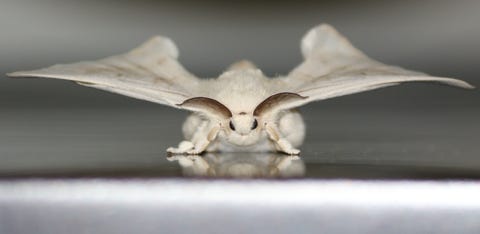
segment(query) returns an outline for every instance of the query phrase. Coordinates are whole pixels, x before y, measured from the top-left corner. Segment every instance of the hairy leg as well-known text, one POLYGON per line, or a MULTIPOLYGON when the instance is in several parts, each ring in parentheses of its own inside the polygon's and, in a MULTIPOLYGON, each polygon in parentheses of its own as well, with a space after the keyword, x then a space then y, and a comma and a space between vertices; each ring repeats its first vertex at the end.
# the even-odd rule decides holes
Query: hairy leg
POLYGON ((269 137, 275 144, 277 150, 288 154, 295 155, 300 153, 300 150, 294 148, 301 145, 303 141, 305 134, 305 125, 301 116, 297 111, 288 111, 281 116, 277 122, 272 121, 270 122, 266 122, 265 126, 267 133, 269 137))
POLYGON ((206 150, 208 146, 216 137, 220 129, 220 128, 217 124, 201 119, 198 115, 192 114, 186 120, 183 126, 183 131, 184 135, 187 140, 181 141, 177 148, 173 147, 168 148, 167 152, 175 154, 199 154, 206 150))

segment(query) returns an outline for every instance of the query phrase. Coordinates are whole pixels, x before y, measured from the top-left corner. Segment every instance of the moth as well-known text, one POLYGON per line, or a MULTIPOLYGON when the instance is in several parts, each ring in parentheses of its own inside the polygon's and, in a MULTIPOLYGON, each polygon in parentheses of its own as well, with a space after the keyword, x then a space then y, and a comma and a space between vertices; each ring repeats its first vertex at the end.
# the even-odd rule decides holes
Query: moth
POLYGON ((99 60, 57 65, 37 70, 9 73, 9 77, 39 77, 70 80, 82 85, 194 112, 183 123, 183 132, 185 139, 176 147, 171 147, 166 150, 173 154, 199 154, 206 151, 243 151, 248 152, 277 151, 293 155, 300 154, 299 147, 304 140, 306 127, 301 115, 296 108, 312 102, 397 85, 404 82, 435 82, 472 90, 472 85, 457 79, 430 76, 424 73, 409 70, 381 63, 370 58, 356 48, 330 25, 322 24, 308 31, 301 41, 301 50, 304 60, 287 75, 269 78, 251 62, 245 60, 233 64, 217 78, 200 79, 189 72, 177 61, 179 54, 177 48, 170 38, 158 36, 154 37, 142 45, 127 53, 99 60))

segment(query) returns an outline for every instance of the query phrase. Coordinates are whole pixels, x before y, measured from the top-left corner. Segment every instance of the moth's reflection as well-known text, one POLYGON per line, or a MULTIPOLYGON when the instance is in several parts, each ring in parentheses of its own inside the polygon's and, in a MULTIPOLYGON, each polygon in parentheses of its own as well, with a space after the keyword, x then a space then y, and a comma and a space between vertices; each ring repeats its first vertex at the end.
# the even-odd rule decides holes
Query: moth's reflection
POLYGON ((182 172, 184 176, 226 177, 245 178, 277 178, 299 177, 303 176, 305 172, 305 166, 302 159, 297 156, 288 156, 280 154, 268 153, 209 153, 202 155, 173 155, 166 157, 170 161, 177 161, 182 168, 182 172))

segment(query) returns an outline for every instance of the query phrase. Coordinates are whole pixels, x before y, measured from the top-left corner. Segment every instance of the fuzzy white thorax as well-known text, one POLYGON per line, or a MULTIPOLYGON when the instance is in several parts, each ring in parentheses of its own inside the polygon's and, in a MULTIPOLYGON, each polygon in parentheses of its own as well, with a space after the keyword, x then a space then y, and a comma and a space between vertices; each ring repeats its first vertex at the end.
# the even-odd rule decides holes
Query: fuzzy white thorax
POLYGON ((269 95, 272 79, 267 78, 259 69, 246 69, 244 70, 236 70, 226 71, 216 79, 207 80, 202 84, 208 92, 208 96, 217 100, 218 100, 230 109, 233 114, 245 113, 252 114, 255 107, 269 95))

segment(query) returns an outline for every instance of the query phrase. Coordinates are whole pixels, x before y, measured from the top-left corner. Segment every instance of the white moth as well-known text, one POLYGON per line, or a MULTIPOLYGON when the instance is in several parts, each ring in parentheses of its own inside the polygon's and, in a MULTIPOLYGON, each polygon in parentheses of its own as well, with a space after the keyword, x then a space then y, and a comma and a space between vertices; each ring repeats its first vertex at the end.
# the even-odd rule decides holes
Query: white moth
POLYGON ((176 147, 171 147, 166 150, 174 154, 197 154, 207 151, 279 151, 289 154, 299 154, 298 147, 302 144, 305 134, 305 126, 301 115, 294 109, 311 102, 395 85, 405 82, 419 81, 426 82, 436 82, 468 89, 475 88, 466 82, 451 78, 433 77, 423 73, 407 70, 394 66, 386 65, 371 59, 351 45, 351 43, 331 26, 323 24, 311 29, 302 40, 300 47, 305 60, 287 75, 269 79, 256 67, 248 61, 241 61, 233 64, 216 79, 199 79, 184 69, 177 60, 178 54, 176 46, 170 39, 158 36, 151 39, 139 47, 127 53, 99 60, 52 66, 43 69, 10 73, 10 77, 40 77, 71 80, 81 85, 96 88, 193 112, 184 123, 183 128, 185 139, 176 147))

